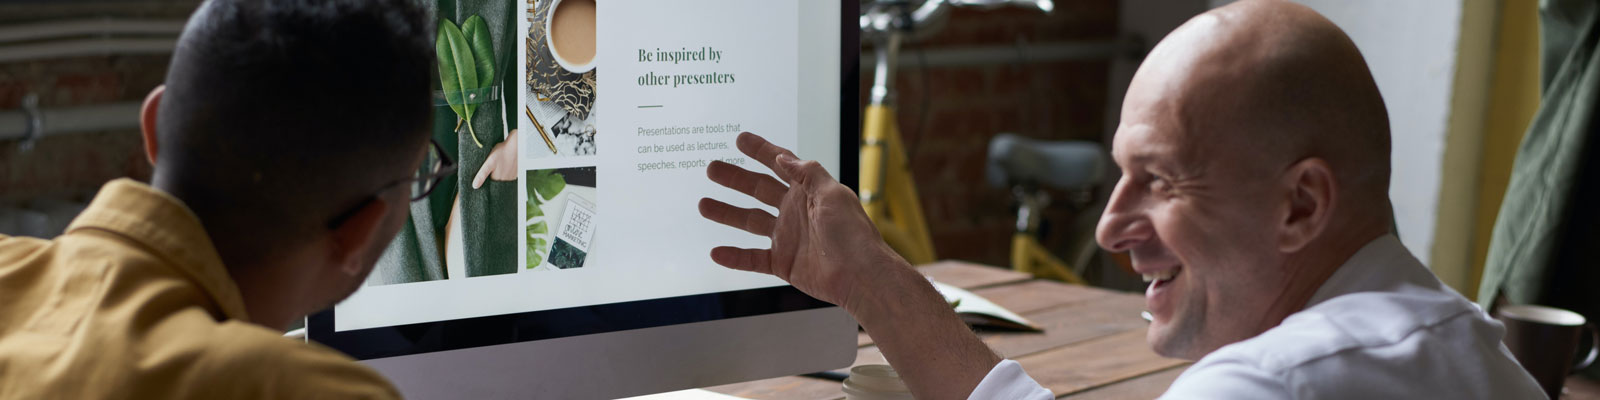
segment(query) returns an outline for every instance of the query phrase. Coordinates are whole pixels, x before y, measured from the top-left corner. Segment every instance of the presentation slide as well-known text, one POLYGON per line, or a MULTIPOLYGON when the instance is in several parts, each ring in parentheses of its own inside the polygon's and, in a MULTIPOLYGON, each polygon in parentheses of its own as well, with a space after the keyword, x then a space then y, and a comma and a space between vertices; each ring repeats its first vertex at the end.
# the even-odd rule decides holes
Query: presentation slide
POLYGON ((770 287, 786 284, 771 276, 725 269, 710 261, 709 252, 714 246, 768 247, 767 239, 708 221, 696 211, 700 197, 712 196, 738 206, 771 208, 708 180, 704 168, 714 159, 766 173, 765 167, 736 150, 734 140, 741 131, 755 132, 805 158, 817 159, 837 176, 839 163, 839 3, 818 1, 651 0, 525 0, 517 3, 523 15, 515 32, 527 34, 517 52, 516 86, 521 98, 502 103, 518 113, 516 216, 516 247, 483 250, 516 254, 514 265, 473 266, 460 256, 474 241, 459 238, 485 234, 453 221, 443 242, 446 271, 410 280, 373 280, 336 308, 335 331, 341 331, 770 287))

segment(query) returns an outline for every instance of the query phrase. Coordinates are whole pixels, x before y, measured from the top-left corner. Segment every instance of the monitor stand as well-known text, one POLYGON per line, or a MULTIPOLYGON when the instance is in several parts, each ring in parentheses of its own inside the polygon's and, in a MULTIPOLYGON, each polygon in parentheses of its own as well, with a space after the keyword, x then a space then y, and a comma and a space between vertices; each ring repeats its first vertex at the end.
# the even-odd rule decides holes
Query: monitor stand
POLYGON ((840 334, 843 330, 855 331, 857 323, 838 306, 815 309, 563 338, 369 360, 363 361, 392 380, 406 398, 420 399, 499 398, 619 398, 821 371, 846 367, 856 358, 856 334, 840 334))

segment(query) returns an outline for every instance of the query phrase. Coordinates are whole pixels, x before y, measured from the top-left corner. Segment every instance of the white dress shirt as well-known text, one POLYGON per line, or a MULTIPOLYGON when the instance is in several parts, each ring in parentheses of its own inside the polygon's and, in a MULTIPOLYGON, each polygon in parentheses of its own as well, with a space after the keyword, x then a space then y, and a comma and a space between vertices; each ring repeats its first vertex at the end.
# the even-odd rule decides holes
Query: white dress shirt
MULTIPOLYGON (((1281 324, 1253 338, 1219 348, 1188 368, 1169 388, 1162 399, 1423 399, 1541 399, 1546 397, 1536 382, 1521 368, 1501 341, 1505 328, 1475 305, 1444 285, 1391 235, 1385 235, 1367 244, 1340 267, 1313 295, 1306 308, 1287 317, 1281 324)), ((1016 362, 1008 360, 995 366, 968 398, 975 399, 1052 399, 1053 395, 1026 375, 1016 362)))

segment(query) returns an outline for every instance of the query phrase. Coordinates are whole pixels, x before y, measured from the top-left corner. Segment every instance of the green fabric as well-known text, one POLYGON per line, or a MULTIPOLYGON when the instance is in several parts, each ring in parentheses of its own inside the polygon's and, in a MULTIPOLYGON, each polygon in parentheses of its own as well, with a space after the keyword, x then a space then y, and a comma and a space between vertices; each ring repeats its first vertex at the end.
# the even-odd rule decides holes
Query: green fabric
MULTIPOLYGON (((433 0, 437 18, 447 18, 459 25, 474 14, 484 18, 495 41, 496 75, 492 83, 500 94, 500 100, 480 103, 471 123, 483 145, 476 144, 465 126, 456 130, 457 116, 448 106, 435 106, 433 137, 459 164, 456 176, 446 178, 428 199, 411 203, 411 219, 385 251, 368 283, 372 285, 416 282, 448 278, 443 254, 447 224, 454 201, 459 194, 461 215, 456 218, 461 227, 467 276, 480 276, 516 272, 516 183, 489 180, 479 189, 470 188, 471 183, 494 146, 504 141, 506 132, 515 128, 517 102, 514 70, 517 38, 515 2, 510 0, 433 0)), ((436 78, 433 83, 436 91, 441 85, 436 78)))
POLYGON ((1593 321, 1600 317, 1600 263, 1600 161, 1594 160, 1600 145, 1596 131, 1596 103, 1600 90, 1600 53, 1595 52, 1600 35, 1596 30, 1600 12, 1593 0, 1546 0, 1541 2, 1542 102, 1519 148, 1511 179, 1493 232, 1478 301, 1488 309, 1499 295, 1509 304, 1540 304, 1575 310, 1593 321))

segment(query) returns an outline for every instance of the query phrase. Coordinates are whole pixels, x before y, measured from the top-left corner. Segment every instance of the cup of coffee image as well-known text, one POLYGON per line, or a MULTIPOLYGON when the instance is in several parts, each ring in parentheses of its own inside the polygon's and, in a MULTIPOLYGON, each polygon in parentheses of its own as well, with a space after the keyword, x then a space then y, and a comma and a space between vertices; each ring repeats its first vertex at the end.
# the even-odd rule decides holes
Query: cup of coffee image
POLYGON ((1564 309, 1534 305, 1505 305, 1497 308, 1496 315, 1506 328, 1505 344, 1523 368, 1529 372, 1552 399, 1559 398, 1566 378, 1571 371, 1584 368, 1593 362, 1600 353, 1600 334, 1593 324, 1588 323, 1583 315, 1564 309), (1588 348, 1579 353, 1579 347, 1586 335, 1588 339, 1588 348))
POLYGON ((547 44, 554 59, 563 68, 574 73, 585 73, 595 68, 596 50, 596 0, 555 0, 547 10, 548 14, 544 20, 547 44))

